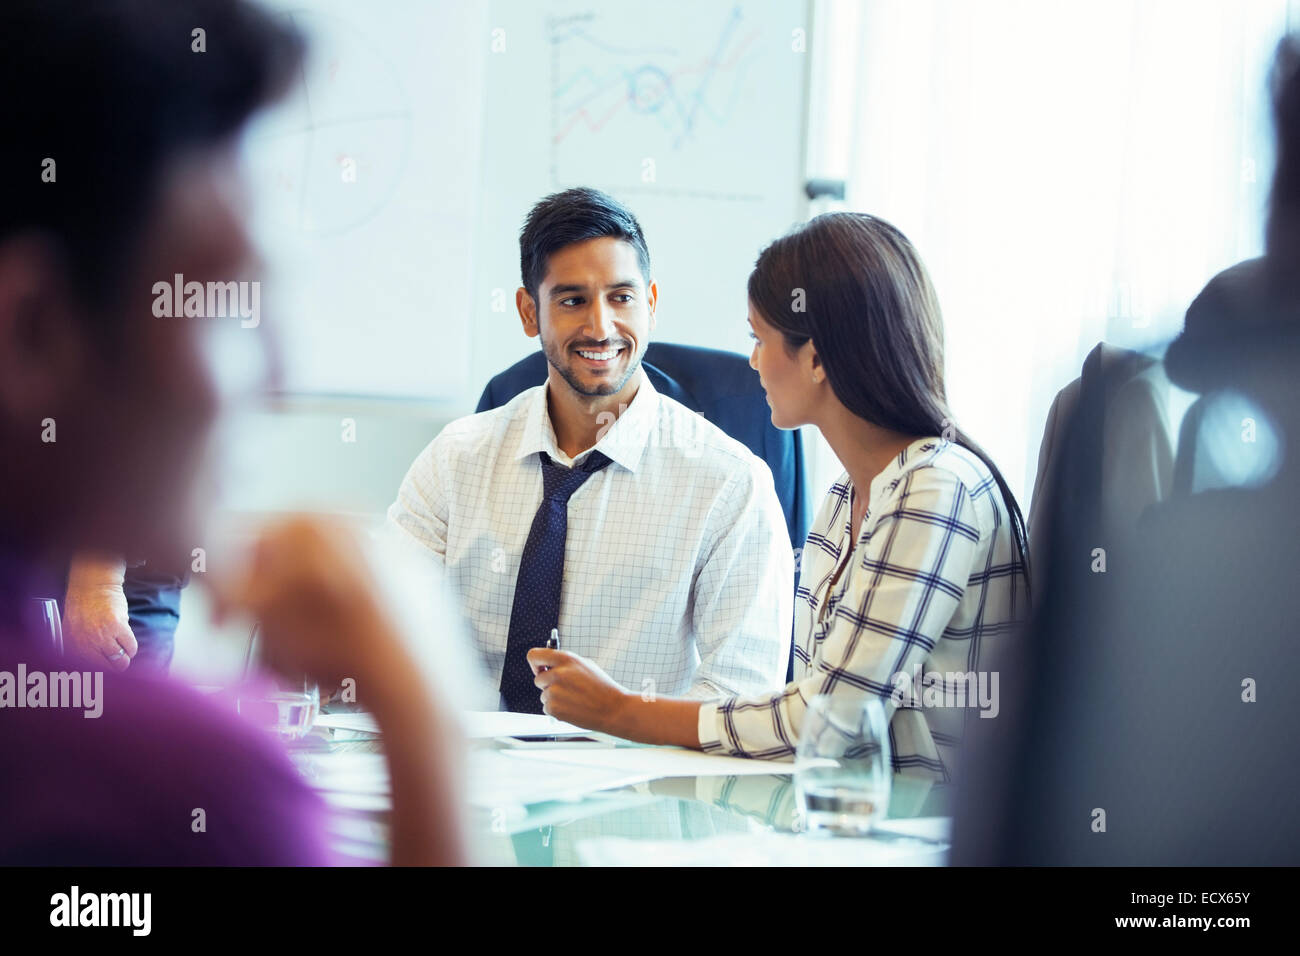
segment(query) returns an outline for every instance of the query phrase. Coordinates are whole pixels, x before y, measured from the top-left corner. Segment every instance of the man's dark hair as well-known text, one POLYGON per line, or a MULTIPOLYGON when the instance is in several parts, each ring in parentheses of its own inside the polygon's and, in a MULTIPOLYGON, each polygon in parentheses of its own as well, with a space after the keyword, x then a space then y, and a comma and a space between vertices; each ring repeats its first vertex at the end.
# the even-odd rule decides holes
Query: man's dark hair
POLYGON ((608 195, 596 189, 580 186, 549 195, 536 204, 529 212, 520 235, 521 274, 524 287, 533 298, 537 299, 538 288, 546 273, 550 255, 569 245, 592 239, 609 237, 629 242, 636 251, 641 274, 646 283, 650 283, 650 258, 640 224, 630 210, 608 195))
POLYGON ((111 301, 121 293, 125 269, 140 241, 168 163, 188 148, 215 145, 235 133, 255 109, 282 91, 300 63, 304 45, 292 28, 240 0, 5 0, 0 7, 0 32, 5 48, 0 60, 0 134, 5 138, 0 153, 0 244, 20 233, 36 233, 56 243, 74 290, 87 302, 111 301), (203 28, 206 51, 194 52, 192 30, 203 28), (42 181, 46 158, 54 161, 54 182, 42 181))

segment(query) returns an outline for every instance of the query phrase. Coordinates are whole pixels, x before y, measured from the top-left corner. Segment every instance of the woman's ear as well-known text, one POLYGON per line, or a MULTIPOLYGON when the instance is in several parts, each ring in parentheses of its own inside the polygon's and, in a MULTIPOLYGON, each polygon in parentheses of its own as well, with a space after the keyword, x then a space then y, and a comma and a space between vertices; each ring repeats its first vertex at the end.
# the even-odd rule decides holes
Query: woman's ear
POLYGON ((803 353, 801 359, 805 365, 808 376, 814 384, 821 385, 826 379, 825 370, 815 346, 810 339, 800 348, 803 353))

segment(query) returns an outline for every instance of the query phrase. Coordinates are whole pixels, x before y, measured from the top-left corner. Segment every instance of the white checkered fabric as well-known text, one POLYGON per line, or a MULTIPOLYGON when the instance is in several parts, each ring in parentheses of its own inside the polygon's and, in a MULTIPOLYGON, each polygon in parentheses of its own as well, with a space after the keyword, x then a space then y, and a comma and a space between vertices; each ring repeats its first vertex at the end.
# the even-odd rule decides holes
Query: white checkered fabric
MULTIPOLYGON (((659 394, 643 374, 636 397, 615 421, 603 423, 597 448, 614 462, 591 478, 570 499, 559 629, 561 648, 592 659, 625 688, 643 693, 701 698, 763 692, 783 685, 790 647, 794 576, 792 550, 769 468, 748 449, 676 401, 659 394)), ((451 422, 412 464, 389 511, 389 521, 441 559, 456 590, 490 677, 500 680, 521 554, 542 496, 541 452, 570 468, 575 462, 558 449, 547 409, 547 384, 524 391, 505 406, 451 422)))

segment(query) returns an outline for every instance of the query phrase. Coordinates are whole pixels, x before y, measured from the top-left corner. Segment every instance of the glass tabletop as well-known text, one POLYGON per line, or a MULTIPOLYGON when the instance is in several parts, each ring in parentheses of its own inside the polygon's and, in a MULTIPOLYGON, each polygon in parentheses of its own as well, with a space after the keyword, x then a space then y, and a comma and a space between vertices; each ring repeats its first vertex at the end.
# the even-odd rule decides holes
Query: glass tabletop
MULTIPOLYGON (((553 800, 509 806, 474 806, 468 816, 474 861, 488 865, 557 866, 599 863, 654 864, 680 861, 692 848, 673 846, 695 841, 704 859, 689 862, 770 862, 804 858, 802 840, 826 839, 804 834, 795 792, 791 763, 771 763, 771 773, 720 776, 668 777, 592 792, 572 800, 553 800)), ((383 773, 380 737, 326 732, 311 736, 294 753, 300 768, 336 811, 333 843, 346 862, 376 863, 388 858, 386 778, 366 784, 367 775, 383 773), (341 765, 353 769, 348 783, 319 769, 341 765)), ((949 814, 949 786, 895 775, 887 818, 890 822, 945 817, 949 814)), ((852 851, 852 845, 876 840, 837 840, 843 850, 852 851)), ((499 744, 476 741, 472 748, 499 748, 499 744)), ((852 852, 842 853, 839 862, 856 862, 852 852)))
MULTIPOLYGON (((577 802, 532 804, 521 817, 503 820, 478 812, 472 818, 477 847, 494 863, 536 866, 578 865, 595 862, 603 841, 651 841, 647 846, 666 841, 713 841, 709 846, 724 855, 743 841, 714 838, 781 834, 819 840, 803 833, 791 771, 781 772, 763 775, 672 777, 592 794, 577 802)), ((946 816, 948 811, 947 788, 910 778, 895 778, 888 818, 897 819, 946 816)), ((638 853, 635 846, 622 846, 616 859, 629 864, 656 862, 657 853, 638 853)))

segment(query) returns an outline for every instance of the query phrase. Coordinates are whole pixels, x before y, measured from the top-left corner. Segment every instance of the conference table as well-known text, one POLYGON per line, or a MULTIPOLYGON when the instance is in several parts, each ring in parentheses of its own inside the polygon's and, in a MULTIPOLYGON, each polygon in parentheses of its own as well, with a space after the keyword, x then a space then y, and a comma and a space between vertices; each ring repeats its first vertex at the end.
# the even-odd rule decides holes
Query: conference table
MULTIPOLYGON (((895 775, 886 821, 868 837, 849 838, 807 833, 801 823, 791 763, 719 758, 675 748, 654 748, 602 736, 600 745, 565 745, 522 751, 502 739, 470 739, 467 766, 471 851, 476 864, 516 866, 615 865, 944 865, 950 834, 949 786, 895 775)), ((387 814, 390 807, 380 734, 319 725, 290 751, 300 771, 331 807, 331 842, 342 863, 369 866, 387 861, 387 814)))

